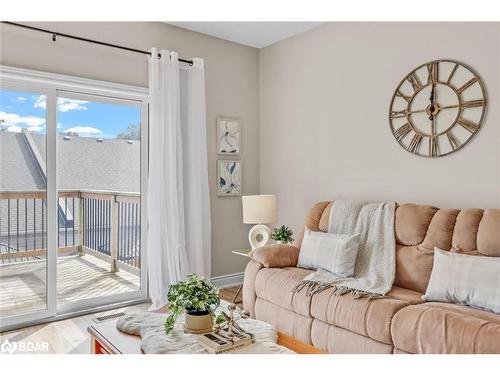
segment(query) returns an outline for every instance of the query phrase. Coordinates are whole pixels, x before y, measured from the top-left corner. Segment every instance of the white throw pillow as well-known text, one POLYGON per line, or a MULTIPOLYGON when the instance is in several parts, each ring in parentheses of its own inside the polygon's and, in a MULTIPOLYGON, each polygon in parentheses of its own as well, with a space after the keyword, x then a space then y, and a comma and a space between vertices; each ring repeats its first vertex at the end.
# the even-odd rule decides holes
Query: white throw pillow
POLYGON ((326 270, 339 277, 346 278, 353 276, 359 246, 360 234, 351 235, 316 232, 309 230, 306 226, 298 260, 298 266, 303 268, 316 269, 320 268, 326 270))
POLYGON ((474 256, 444 251, 436 247, 434 251, 434 263, 431 275, 425 295, 421 298, 427 301, 450 302, 480 308, 491 312, 500 313, 500 257, 474 256))

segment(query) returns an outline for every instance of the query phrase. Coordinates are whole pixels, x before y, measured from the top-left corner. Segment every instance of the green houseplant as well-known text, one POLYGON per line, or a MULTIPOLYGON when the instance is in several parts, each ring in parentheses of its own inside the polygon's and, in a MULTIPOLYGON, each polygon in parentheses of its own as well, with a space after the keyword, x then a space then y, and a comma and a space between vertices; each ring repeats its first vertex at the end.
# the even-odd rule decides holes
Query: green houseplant
POLYGON ((284 225, 282 225, 282 226, 278 228, 274 228, 271 235, 271 238, 279 243, 284 244, 292 243, 294 240, 292 236, 293 236, 293 231, 284 225))
POLYGON ((164 324, 166 334, 169 334, 172 330, 176 321, 180 314, 186 313, 186 321, 185 326, 186 330, 195 331, 201 331, 211 329, 214 310, 220 305, 219 290, 210 280, 204 277, 199 277, 195 274, 191 274, 186 277, 186 280, 170 286, 167 297, 169 304, 169 313, 164 324))

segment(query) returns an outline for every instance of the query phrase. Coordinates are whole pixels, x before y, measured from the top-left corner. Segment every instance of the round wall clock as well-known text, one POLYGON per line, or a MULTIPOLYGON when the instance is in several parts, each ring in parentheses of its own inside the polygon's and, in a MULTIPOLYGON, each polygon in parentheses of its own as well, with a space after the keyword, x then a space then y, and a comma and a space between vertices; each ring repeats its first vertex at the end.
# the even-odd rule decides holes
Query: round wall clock
POLYGON ((396 89, 391 101, 389 118, 392 131, 395 138, 404 149, 419 156, 432 157, 440 157, 457 151, 470 141, 482 126, 487 105, 485 88, 481 78, 470 68, 453 60, 436 60, 422 65, 410 72, 400 83, 396 89))

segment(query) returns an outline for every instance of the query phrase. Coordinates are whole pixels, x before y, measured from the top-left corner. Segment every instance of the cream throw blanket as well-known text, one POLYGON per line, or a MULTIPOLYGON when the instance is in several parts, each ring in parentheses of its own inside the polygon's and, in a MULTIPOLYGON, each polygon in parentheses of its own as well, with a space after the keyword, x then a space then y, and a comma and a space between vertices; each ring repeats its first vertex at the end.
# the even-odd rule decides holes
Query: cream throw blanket
POLYGON ((351 292, 355 298, 366 296, 370 298, 380 298, 390 291, 395 277, 395 235, 394 230, 395 202, 377 203, 370 203, 351 201, 335 201, 331 207, 328 232, 339 234, 360 234, 360 243, 353 278, 339 278, 331 273, 322 269, 318 269, 313 273, 307 276, 294 290, 298 291, 307 287, 307 295, 311 295, 333 287, 335 295, 351 292))

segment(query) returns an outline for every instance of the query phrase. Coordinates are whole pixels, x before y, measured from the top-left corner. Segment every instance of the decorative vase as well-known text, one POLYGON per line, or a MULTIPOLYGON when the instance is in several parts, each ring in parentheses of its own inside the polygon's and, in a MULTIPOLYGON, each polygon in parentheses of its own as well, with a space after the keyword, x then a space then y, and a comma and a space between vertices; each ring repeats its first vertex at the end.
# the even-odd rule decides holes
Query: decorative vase
POLYGON ((184 331, 187 333, 199 334, 211 332, 213 328, 213 317, 211 313, 207 310, 200 311, 196 310, 185 310, 185 318, 184 331))
POLYGON ((270 241, 272 231, 267 225, 259 224, 254 226, 250 229, 248 238, 252 249, 260 248, 266 245, 270 241))
POLYGON ((283 245, 283 241, 277 240, 276 243, 281 245, 282 243, 283 245))

